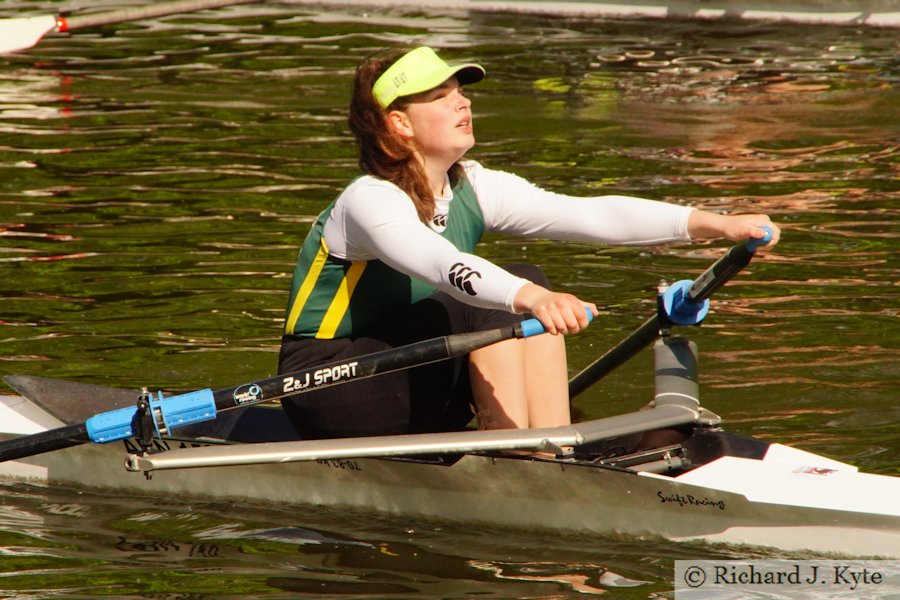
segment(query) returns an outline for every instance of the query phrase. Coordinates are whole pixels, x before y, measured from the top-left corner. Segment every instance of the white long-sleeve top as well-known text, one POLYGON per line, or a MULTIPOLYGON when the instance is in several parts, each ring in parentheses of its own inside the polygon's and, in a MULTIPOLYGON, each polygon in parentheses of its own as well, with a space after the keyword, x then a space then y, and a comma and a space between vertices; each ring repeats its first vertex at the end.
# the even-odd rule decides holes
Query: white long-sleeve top
MULTIPOLYGON (((464 302, 488 308, 500 308, 513 311, 513 300, 526 281, 475 255, 461 251, 438 233, 443 229, 452 199, 449 183, 445 185, 446 195, 436 199, 435 217, 429 225, 420 221, 409 196, 394 184, 371 176, 363 176, 346 188, 337 200, 324 229, 324 241, 331 255, 350 261, 380 260, 396 270, 426 282, 457 297, 464 302), (475 295, 453 284, 449 275, 459 263, 481 275, 472 285, 478 286, 475 295)), ((622 245, 642 245, 689 240, 687 221, 691 208, 668 203, 626 196, 575 197, 546 191, 513 174, 485 168, 476 161, 463 161, 465 173, 475 192, 484 218, 484 230, 528 237, 622 245)))

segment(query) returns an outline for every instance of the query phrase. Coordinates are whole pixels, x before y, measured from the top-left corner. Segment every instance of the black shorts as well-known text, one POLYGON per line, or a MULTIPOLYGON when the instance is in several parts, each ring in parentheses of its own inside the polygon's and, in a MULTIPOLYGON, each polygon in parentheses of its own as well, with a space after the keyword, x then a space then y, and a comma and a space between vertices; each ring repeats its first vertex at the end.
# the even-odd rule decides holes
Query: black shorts
MULTIPOLYGON (((300 436, 306 439, 384 435, 460 430, 473 419, 472 394, 468 372, 468 357, 461 357, 330 387, 282 399, 282 406, 300 436)), ((442 292, 437 292, 386 319, 364 335, 355 339, 320 340, 294 336, 283 336, 278 371, 282 374, 328 362, 384 350, 423 340, 452 334, 486 330, 514 325, 527 316, 499 310, 482 309, 465 304, 442 292)), ((506 270, 548 288, 549 283, 541 270, 531 265, 509 265, 506 270)))

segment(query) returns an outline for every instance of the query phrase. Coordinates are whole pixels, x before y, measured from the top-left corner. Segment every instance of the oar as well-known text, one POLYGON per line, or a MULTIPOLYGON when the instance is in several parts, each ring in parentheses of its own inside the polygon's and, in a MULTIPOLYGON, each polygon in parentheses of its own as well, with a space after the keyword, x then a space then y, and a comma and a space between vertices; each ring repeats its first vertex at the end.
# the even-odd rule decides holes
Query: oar
POLYGON ((56 15, 45 15, 30 17, 0 19, 0 54, 28 49, 36 45, 44 36, 52 31, 61 32, 109 24, 139 20, 174 14, 191 12, 233 5, 261 2, 263 0, 177 0, 172 2, 152 3, 146 6, 128 8, 79 16, 67 17, 56 15))
POLYGON ((706 315, 709 297, 749 263, 757 249, 771 241, 773 233, 769 227, 763 227, 767 234, 762 238, 752 238, 734 246, 694 281, 680 281, 670 286, 661 299, 657 313, 646 321, 634 332, 581 371, 569 381, 569 394, 572 399, 653 342, 659 336, 661 327, 673 324, 690 325, 699 323, 706 315))
MULTIPOLYGON (((156 436, 166 435, 171 429, 216 418, 217 412, 256 404, 335 385, 461 356, 480 348, 509 339, 530 337, 544 333, 544 328, 537 319, 528 319, 515 326, 485 331, 451 335, 418 342, 392 349, 315 366, 294 372, 219 390, 206 389, 166 398, 160 393, 157 399, 148 398, 148 410, 143 412, 136 406, 100 413, 81 423, 0 442, 0 462, 32 456, 89 442, 106 443, 148 433, 140 429, 140 421, 150 418, 149 427, 156 436)), ((593 317, 587 309, 588 319, 593 317)))

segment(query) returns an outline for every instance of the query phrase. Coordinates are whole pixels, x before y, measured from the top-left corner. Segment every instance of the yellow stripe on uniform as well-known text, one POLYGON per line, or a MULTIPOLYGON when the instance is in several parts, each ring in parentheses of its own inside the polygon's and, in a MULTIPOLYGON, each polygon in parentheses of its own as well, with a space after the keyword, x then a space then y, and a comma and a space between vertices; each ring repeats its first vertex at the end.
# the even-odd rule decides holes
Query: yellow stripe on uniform
POLYGON ((352 263, 344 277, 324 317, 315 338, 320 339, 332 339, 349 307, 350 298, 367 264, 365 261, 357 261, 352 263))
POLYGON ((328 255, 328 251, 323 238, 321 241, 320 247, 298 292, 291 307, 285 327, 285 333, 290 334, 293 332, 300 315, 305 304, 314 288, 318 278, 325 264, 328 255))

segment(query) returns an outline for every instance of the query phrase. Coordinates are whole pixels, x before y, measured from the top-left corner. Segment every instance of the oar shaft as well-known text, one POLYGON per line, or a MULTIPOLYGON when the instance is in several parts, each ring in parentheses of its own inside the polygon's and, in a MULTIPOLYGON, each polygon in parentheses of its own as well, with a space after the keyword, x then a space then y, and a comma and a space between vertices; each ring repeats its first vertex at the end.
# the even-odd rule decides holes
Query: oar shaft
POLYGON ((174 14, 193 12, 241 4, 258 3, 263 0, 177 0, 172 2, 154 3, 144 6, 128 8, 92 14, 67 17, 59 17, 59 31, 64 32, 70 30, 152 18, 174 14))
POLYGON ((286 397, 352 381, 458 357, 485 346, 520 336, 514 327, 453 335, 422 341, 370 354, 332 362, 242 385, 218 390, 213 393, 216 411, 221 411, 286 397))
POLYGON ((11 439, 2 443, 2 450, 0 450, 0 462, 18 459, 82 444, 90 441, 85 423, 81 423, 30 435, 11 439))
POLYGON ((710 297, 736 274, 749 264, 758 245, 752 241, 734 246, 724 255, 698 277, 694 281, 688 294, 689 300, 694 303, 698 303, 710 297))
POLYGON ((573 398, 604 377, 610 372, 631 358, 654 341, 659 336, 659 320, 656 315, 649 319, 630 335, 582 370, 569 381, 569 397, 573 398))

